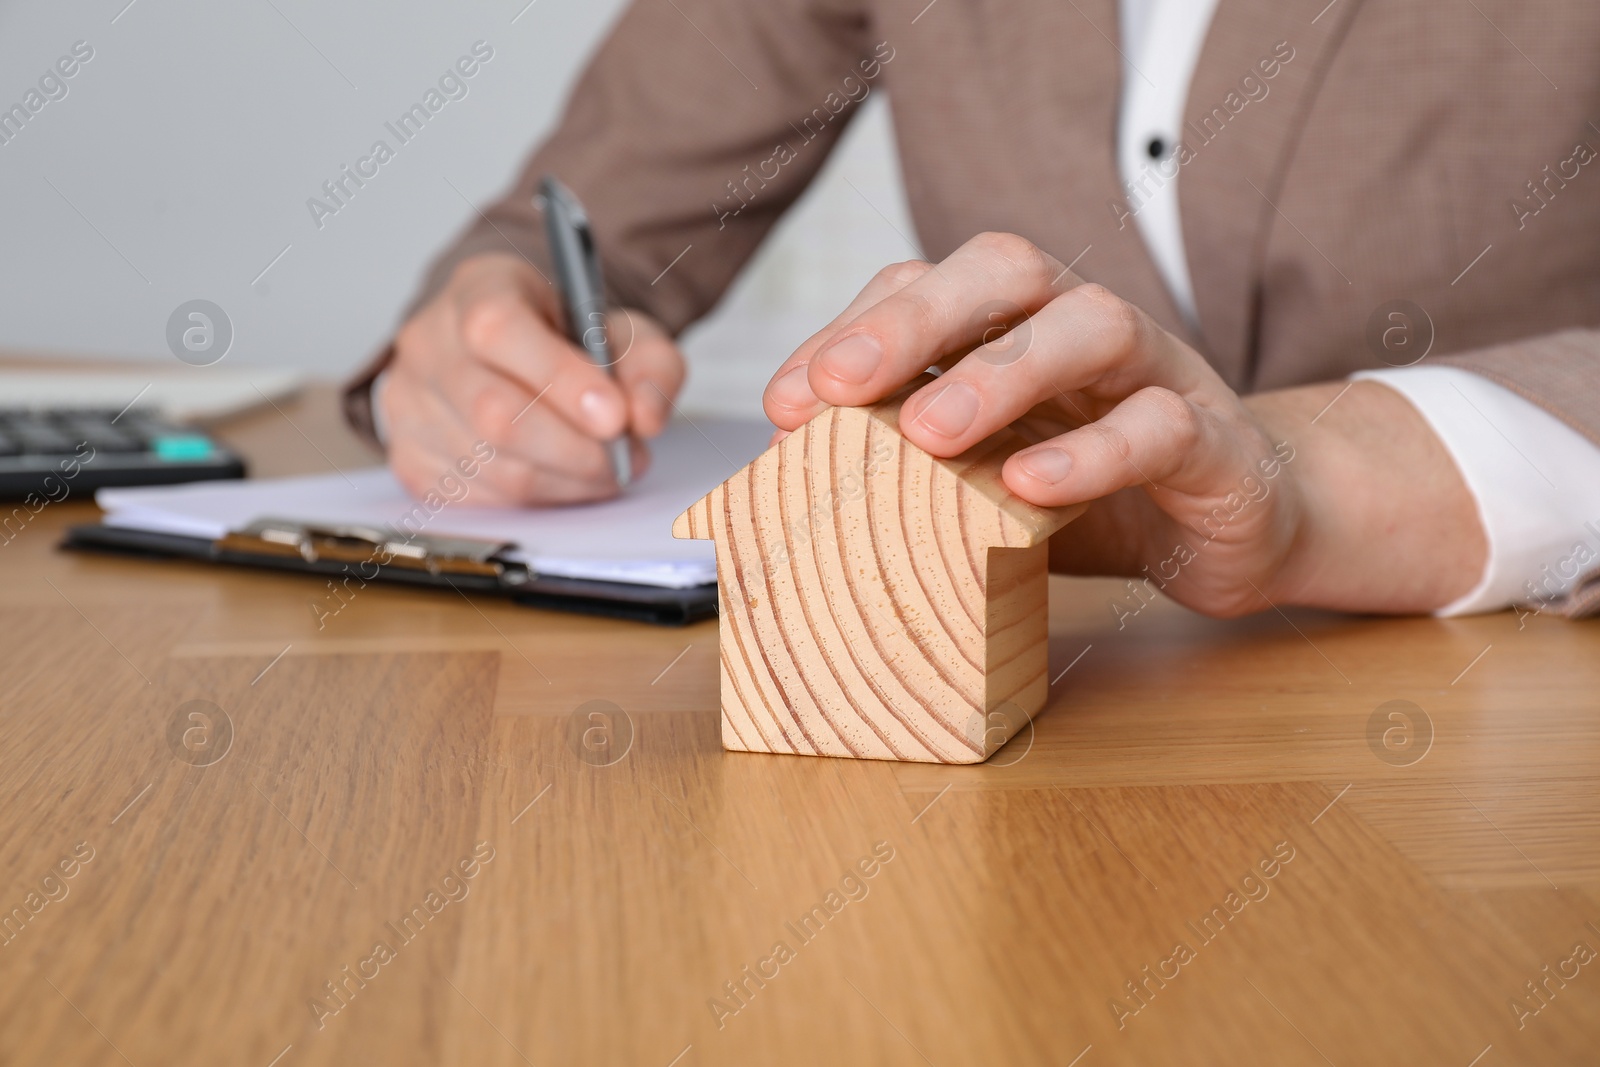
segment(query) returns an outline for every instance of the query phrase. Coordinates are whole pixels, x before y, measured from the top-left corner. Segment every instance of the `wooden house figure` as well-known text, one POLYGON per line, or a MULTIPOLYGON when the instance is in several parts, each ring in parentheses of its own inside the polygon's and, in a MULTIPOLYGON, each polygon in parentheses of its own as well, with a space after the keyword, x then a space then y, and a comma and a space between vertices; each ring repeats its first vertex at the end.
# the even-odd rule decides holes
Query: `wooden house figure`
POLYGON ((1008 456, 1030 443, 1015 428, 1002 431, 954 459, 936 458, 900 436, 897 417, 906 392, 870 408, 830 408, 772 447, 677 517, 674 536, 714 540, 719 581, 721 726, 725 749, 944 763, 976 763, 986 759, 1043 708, 1047 696, 1048 538, 1083 508, 1043 509, 1024 502, 1004 488, 1000 469, 1008 456))

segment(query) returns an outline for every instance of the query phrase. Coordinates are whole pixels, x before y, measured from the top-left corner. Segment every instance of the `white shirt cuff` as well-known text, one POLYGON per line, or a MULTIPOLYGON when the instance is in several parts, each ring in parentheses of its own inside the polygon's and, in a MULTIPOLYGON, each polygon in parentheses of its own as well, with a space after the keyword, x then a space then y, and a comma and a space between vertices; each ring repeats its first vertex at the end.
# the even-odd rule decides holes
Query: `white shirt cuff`
POLYGON ((1447 449, 1474 498, 1488 544, 1488 558, 1481 579, 1466 595, 1436 612, 1442 616, 1489 612, 1517 603, 1542 603, 1559 597, 1600 566, 1600 448, 1544 409, 1481 375, 1453 367, 1433 366, 1363 371, 1350 377, 1377 381, 1401 394, 1417 409, 1447 449))

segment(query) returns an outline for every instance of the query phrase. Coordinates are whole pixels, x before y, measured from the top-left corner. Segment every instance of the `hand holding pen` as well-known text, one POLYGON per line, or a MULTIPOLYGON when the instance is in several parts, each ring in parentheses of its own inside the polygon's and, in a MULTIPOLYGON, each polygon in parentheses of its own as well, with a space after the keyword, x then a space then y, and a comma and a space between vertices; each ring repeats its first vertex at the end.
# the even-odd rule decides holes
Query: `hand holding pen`
POLYGON ((650 460, 646 441, 663 430, 684 377, 683 355, 662 326, 642 311, 589 306, 574 314, 564 304, 557 272, 548 276, 509 250, 474 256, 459 263, 447 285, 406 322, 397 336, 395 356, 376 399, 382 415, 391 467, 412 493, 426 493, 482 440, 496 447, 496 457, 475 481, 474 505, 552 505, 605 499, 621 491, 617 453, 626 457, 621 473, 641 477, 650 460), (576 321, 605 328, 584 332, 608 345, 602 366, 586 345, 569 340, 566 324, 576 321))

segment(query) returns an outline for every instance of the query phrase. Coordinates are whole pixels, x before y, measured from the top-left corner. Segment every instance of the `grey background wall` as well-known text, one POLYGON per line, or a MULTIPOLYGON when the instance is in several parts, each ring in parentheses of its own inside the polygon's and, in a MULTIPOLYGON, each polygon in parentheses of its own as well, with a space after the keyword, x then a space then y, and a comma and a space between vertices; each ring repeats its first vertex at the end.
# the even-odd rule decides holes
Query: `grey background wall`
MULTIPOLYGON (((235 325, 230 364, 293 366, 328 378, 347 374, 387 335, 431 253, 508 181, 522 157, 553 123, 572 78, 622 7, 622 0, 471 0, 443 3, 368 0, 332 5, 306 0, 100 0, 78 3, 0 2, 0 110, 19 104, 80 40, 94 51, 70 78, 45 81, 44 104, 0 150, 0 347, 167 360, 165 322, 176 305, 198 297, 219 303, 235 325), (319 230, 305 201, 357 158, 478 39, 495 54, 444 109, 319 230)), ((714 315, 684 337, 692 369, 684 405, 696 410, 757 411, 760 388, 776 363, 845 304, 880 265, 915 254, 890 140, 888 111, 881 95, 871 100, 824 173, 714 315)))

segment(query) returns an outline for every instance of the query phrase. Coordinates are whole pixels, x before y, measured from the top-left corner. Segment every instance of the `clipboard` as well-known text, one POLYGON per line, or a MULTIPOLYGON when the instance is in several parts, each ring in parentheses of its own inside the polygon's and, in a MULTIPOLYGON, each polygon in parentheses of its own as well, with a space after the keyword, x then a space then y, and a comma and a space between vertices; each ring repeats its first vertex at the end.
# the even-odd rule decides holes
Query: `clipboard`
POLYGON ((525 563, 506 558, 512 543, 452 536, 409 535, 402 537, 380 527, 314 523, 266 516, 214 540, 96 523, 69 527, 60 545, 63 549, 268 568, 299 573, 401 583, 468 593, 502 595, 524 605, 666 625, 684 625, 717 614, 717 587, 715 583, 680 588, 542 575, 525 563))

